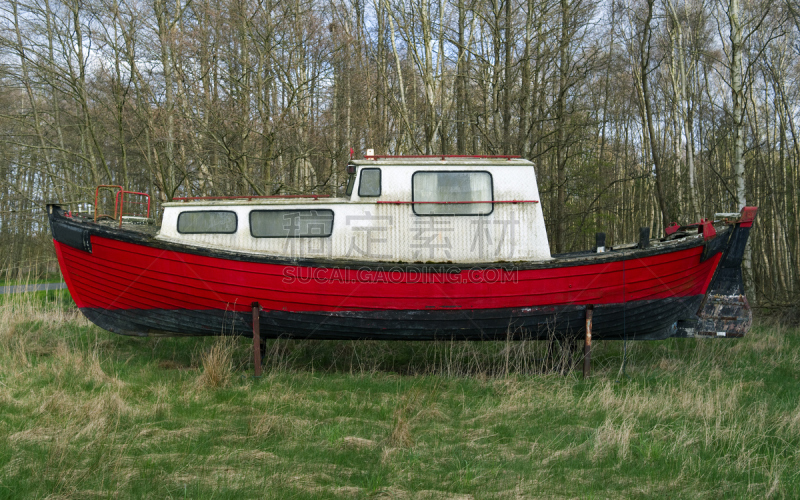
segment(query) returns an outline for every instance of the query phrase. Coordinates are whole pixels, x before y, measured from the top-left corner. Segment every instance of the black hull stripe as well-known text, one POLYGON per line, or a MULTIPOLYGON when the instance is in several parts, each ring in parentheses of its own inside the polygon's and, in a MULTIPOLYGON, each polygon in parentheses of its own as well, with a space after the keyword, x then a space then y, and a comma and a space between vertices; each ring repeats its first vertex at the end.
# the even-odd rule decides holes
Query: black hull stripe
MULTIPOLYGON (((426 340, 445 339, 478 340, 504 340, 508 333, 533 339, 546 339, 552 334, 582 337, 585 323, 585 306, 550 306, 540 307, 462 311, 458 310, 303 312, 263 311, 260 317, 262 338, 285 337, 323 339, 426 340)), ((252 334, 251 314, 219 310, 117 309, 82 308, 82 312, 100 327, 117 333, 131 335, 209 335, 232 334, 248 336, 252 334)), ((593 336, 598 339, 612 340, 625 338, 640 339, 666 338, 674 334, 674 322, 692 315, 699 306, 702 296, 688 297, 595 306, 593 321, 593 336)))

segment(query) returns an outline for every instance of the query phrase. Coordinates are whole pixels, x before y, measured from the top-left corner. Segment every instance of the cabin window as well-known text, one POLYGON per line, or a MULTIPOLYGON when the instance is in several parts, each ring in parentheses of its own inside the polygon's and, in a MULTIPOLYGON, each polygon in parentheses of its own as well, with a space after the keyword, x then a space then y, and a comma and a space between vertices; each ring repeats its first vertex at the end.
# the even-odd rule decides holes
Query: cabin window
POLYGON ((187 211, 179 213, 177 224, 177 229, 180 234, 231 234, 237 232, 237 216, 235 212, 231 211, 187 211))
POLYGON ((381 195, 381 170, 377 168, 366 168, 361 170, 359 189, 358 193, 359 197, 377 197, 381 195))
POLYGON ((493 209, 493 189, 491 173, 482 171, 447 171, 441 172, 421 171, 413 173, 412 182, 412 196, 414 213, 418 215, 489 215, 493 209))
POLYGON ((353 191, 355 180, 355 174, 350 174, 348 178, 346 189, 346 194, 347 196, 351 196, 353 191))
POLYGON ((252 236, 258 238, 284 238, 307 237, 327 237, 331 235, 333 223, 333 211, 329 210, 255 210, 250 213, 250 228, 252 236))

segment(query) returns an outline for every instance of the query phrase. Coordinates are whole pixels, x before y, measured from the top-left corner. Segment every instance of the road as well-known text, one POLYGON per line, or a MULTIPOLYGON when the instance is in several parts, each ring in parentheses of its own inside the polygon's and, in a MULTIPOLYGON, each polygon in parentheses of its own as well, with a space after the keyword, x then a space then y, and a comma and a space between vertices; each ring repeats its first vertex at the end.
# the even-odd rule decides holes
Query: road
POLYGON ((66 288, 66 284, 62 282, 60 283, 50 283, 34 284, 22 285, 0 286, 0 294, 6 294, 38 291, 53 290, 57 290, 66 288))

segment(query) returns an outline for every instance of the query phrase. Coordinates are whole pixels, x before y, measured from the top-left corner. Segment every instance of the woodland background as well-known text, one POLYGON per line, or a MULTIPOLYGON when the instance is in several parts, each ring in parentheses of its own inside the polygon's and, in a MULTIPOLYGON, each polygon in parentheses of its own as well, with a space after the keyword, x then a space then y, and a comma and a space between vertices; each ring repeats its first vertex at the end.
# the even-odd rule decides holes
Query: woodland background
POLYGON ((54 268, 44 204, 52 199, 71 206, 93 201, 95 184, 121 184, 129 190, 149 192, 162 202, 177 196, 252 194, 342 193, 350 147, 358 157, 371 147, 379 154, 518 154, 535 162, 553 252, 589 249, 597 231, 607 232, 611 244, 637 240, 639 226, 649 226, 656 237, 668 222, 692 223, 718 212, 736 212, 743 204, 760 206, 748 256, 748 294, 762 306, 785 306, 800 303, 799 173, 800 5, 794 0, 643 0, 597 3, 586 0, 149 0, 5 0, 0 3, 0 270, 41 273, 54 268))

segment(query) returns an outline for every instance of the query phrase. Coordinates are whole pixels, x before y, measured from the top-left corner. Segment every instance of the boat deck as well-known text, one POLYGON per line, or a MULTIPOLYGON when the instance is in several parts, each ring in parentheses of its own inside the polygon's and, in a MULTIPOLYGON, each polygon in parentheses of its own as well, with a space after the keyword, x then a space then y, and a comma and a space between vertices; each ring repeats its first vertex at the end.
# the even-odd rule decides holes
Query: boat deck
POLYGON ((118 220, 108 218, 99 220, 95 222, 91 216, 85 217, 79 214, 74 214, 73 219, 78 222, 95 224, 106 229, 117 230, 122 230, 133 231, 150 237, 154 237, 159 233, 161 226, 152 219, 135 218, 130 220, 124 219, 121 226, 118 220))
MULTIPOLYGON (((606 257, 613 260, 612 255, 619 255, 623 250, 625 254, 639 250, 639 243, 624 243, 613 246, 607 246, 603 255, 598 255, 594 249, 557 254, 553 254, 551 260, 540 263, 554 265, 557 261, 560 265, 569 264, 580 264, 587 261, 594 261, 599 257, 606 257)), ((95 222, 89 217, 82 217, 78 215, 73 217, 76 221, 91 224, 95 224, 107 230, 129 231, 144 237, 148 240, 156 240, 161 227, 151 219, 147 222, 139 221, 123 221, 121 228, 118 221, 109 219, 95 222)), ((653 239, 649 241, 649 249, 658 253, 659 249, 667 249, 674 246, 685 244, 692 240, 704 238, 701 234, 693 230, 679 232, 662 239, 653 239)), ((510 264, 519 265, 521 261, 501 261, 497 262, 487 262, 484 264, 510 264)), ((201 246, 190 242, 185 242, 186 247, 197 247, 201 246)))

